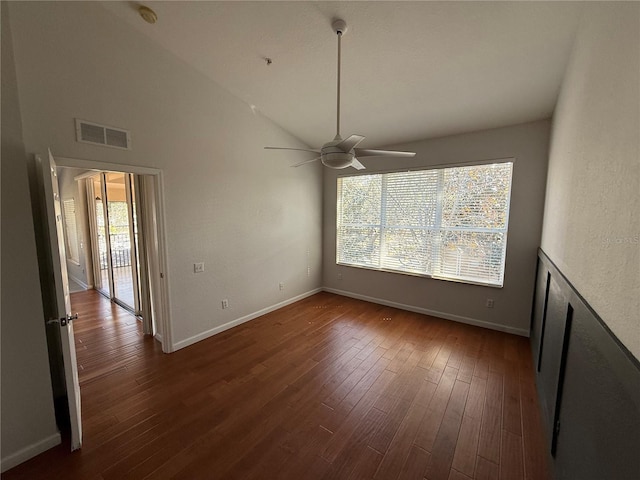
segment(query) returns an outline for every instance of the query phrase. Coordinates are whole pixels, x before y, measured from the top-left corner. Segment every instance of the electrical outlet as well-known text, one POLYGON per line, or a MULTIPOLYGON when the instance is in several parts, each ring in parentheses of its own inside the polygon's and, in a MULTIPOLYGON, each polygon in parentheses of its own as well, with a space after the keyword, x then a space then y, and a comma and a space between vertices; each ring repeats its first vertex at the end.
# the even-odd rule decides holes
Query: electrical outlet
POLYGON ((223 299, 221 303, 222 303, 222 309, 228 309, 229 307, 229 303, 228 299, 223 299))
POLYGON ((204 272, 204 263, 202 262, 198 263, 194 263, 194 273, 200 273, 204 272))
POLYGON ((493 308, 494 306, 494 300, 492 299, 487 299, 486 302, 486 307, 489 308, 493 308))
POLYGON ((343 276, 342 278, 342 273, 338 273, 337 275, 337 279, 340 280, 342 280, 343 276))
POLYGON ((281 282, 279 284, 279 290, 282 291, 284 290, 284 284, 285 283, 281 282))
POLYGON ((310 277, 311 275, 311 268, 309 265, 307 268, 307 276, 310 277))

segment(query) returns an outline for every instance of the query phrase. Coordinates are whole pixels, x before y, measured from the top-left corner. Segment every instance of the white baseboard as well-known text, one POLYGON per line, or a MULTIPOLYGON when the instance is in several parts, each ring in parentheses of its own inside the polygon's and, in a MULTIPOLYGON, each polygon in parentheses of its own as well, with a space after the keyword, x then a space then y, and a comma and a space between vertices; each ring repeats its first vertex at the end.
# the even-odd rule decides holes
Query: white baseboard
MULTIPOLYGON (((528 337, 530 333, 526 330, 503 325, 458 315, 423 308, 345 291, 325 287, 315 289, 245 316, 231 321, 175 343, 172 346, 172 352, 186 347, 217 334, 266 314, 320 292, 325 291, 331 293, 374 303, 404 310, 428 315, 458 322, 490 329, 518 335, 528 337)), ((157 333, 156 337, 161 343, 162 337, 157 333)))
POLYGON ((4 472, 16 466, 61 443, 61 438, 60 433, 56 433, 5 457, 0 461, 1 465, 0 472, 4 472))
POLYGON ((87 290, 93 287, 88 285, 85 282, 72 275, 68 275, 69 279, 73 281, 79 285, 84 289, 87 290))
POLYGON ((350 292, 324 287, 323 291, 382 305, 441 318, 467 324, 527 337, 529 336, 528 330, 517 328, 453 314, 423 308, 399 303, 383 299, 376 298, 350 292))
POLYGON ((261 316, 298 301, 320 292, 324 290, 321 288, 317 288, 271 306, 265 308, 258 311, 226 323, 173 344, 173 352, 196 343, 207 338, 249 321, 261 316))

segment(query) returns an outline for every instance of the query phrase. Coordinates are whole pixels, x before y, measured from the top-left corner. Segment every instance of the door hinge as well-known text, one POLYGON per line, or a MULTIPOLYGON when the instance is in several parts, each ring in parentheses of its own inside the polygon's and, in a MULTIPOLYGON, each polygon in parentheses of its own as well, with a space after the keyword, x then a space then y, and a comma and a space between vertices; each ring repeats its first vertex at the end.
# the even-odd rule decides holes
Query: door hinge
POLYGON ((49 325, 54 324, 58 324, 61 326, 65 326, 70 322, 78 318, 78 314, 77 313, 74 315, 70 315, 70 314, 65 317, 59 318, 60 319, 56 318, 49 319, 46 323, 49 325))

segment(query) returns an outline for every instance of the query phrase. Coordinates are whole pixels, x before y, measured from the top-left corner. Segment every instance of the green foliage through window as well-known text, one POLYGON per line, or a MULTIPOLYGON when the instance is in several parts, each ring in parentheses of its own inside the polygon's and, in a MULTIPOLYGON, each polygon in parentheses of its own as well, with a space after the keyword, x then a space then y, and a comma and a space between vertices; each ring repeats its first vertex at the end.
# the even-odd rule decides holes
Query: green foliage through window
POLYGON ((491 164, 394 173, 358 175, 338 178, 337 219, 337 263, 347 265, 420 275, 463 282, 503 286, 512 171, 513 162, 491 164))

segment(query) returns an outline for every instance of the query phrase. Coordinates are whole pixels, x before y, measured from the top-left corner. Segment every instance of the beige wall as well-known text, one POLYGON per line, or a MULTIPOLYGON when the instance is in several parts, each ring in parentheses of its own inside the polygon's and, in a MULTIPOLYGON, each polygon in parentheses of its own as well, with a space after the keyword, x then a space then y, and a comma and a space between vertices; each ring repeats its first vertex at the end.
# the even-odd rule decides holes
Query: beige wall
POLYGON ((1 3, 2 25, 1 128, 2 132, 1 151, 1 202, 2 206, 1 225, 1 392, 1 467, 3 471, 60 442, 54 416, 52 387, 49 372, 43 310, 37 261, 33 222, 30 204, 25 151, 23 142, 10 28, 5 1, 1 3))
POLYGON ((591 306, 636 357, 640 358, 640 46, 640 6, 637 2, 590 4, 586 10, 554 114, 542 248, 591 306))
POLYGON ((453 164, 510 157, 515 157, 507 248, 504 288, 486 287, 336 265, 335 225, 336 219, 336 177, 349 172, 325 169, 324 226, 324 286, 352 295, 437 315, 452 319, 528 336, 538 246, 540 241, 550 123, 546 120, 514 126, 399 145, 398 149, 418 152, 414 159, 379 159, 363 160, 369 172, 410 167, 427 167, 431 165, 453 164), (494 299, 494 309, 486 308, 486 298, 494 299))
POLYGON ((26 152, 43 152, 49 147, 58 156, 160 168, 164 175, 169 285, 174 347, 178 348, 205 337, 225 325, 321 287, 321 166, 296 169, 288 168, 294 158, 263 151, 263 145, 303 145, 267 119, 257 115, 245 104, 93 2, 10 3, 26 152), (132 150, 126 151, 75 142, 74 117, 131 130, 132 150), (193 274, 193 263, 205 262, 205 273, 193 274), (229 299, 230 309, 221 310, 221 299, 229 299), (279 282, 286 284, 283 292, 278 289, 279 282))

